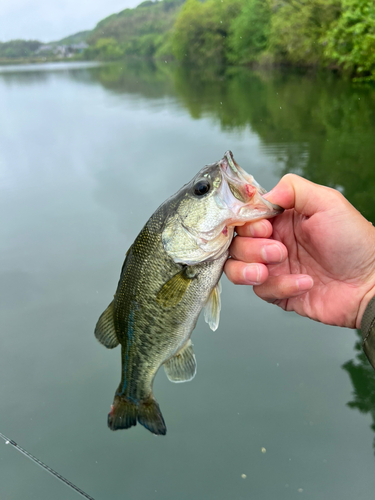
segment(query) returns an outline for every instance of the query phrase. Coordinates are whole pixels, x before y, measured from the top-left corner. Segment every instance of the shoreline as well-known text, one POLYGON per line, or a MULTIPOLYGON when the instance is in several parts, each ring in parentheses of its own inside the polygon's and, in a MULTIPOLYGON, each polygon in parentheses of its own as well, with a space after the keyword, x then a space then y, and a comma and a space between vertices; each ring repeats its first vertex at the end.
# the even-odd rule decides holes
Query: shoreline
POLYGON ((88 68, 101 66, 107 63, 100 61, 93 61, 77 60, 73 61, 69 60, 54 60, 52 61, 24 62, 5 64, 0 64, 0 73, 3 73, 15 71, 35 71, 56 70, 73 69, 74 67, 81 68, 86 67, 88 68))

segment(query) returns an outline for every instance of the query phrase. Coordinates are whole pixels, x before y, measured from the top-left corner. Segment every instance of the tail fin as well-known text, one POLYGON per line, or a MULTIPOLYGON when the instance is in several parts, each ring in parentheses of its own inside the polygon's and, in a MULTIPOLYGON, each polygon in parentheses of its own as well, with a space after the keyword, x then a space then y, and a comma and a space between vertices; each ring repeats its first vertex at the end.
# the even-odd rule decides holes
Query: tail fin
POLYGON ((155 399, 151 396, 148 399, 142 400, 137 404, 123 397, 116 395, 110 412, 108 415, 108 426, 111 430, 126 429, 136 425, 137 421, 152 433, 158 435, 166 435, 166 426, 158 404, 155 399))

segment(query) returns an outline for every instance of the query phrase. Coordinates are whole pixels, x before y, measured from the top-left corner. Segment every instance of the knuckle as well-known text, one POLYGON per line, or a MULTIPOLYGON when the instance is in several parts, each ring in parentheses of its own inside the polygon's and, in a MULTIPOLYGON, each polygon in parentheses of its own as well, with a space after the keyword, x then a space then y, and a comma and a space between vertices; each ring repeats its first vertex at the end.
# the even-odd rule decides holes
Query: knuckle
POLYGON ((342 193, 336 189, 330 188, 332 195, 337 201, 337 202, 341 202, 345 200, 346 200, 342 193))
POLYGON ((266 288, 263 284, 261 285, 255 285, 253 288, 254 292, 257 296, 263 300, 268 301, 270 297, 269 298, 269 294, 266 292, 266 288))
POLYGON ((254 250, 251 238, 239 236, 237 236, 231 246, 230 250, 230 254, 235 260, 247 262, 251 262, 253 258, 254 250))
POLYGON ((241 260, 238 258, 237 245, 237 244, 234 240, 229 248, 229 253, 232 259, 237 260, 241 260))
POLYGON ((240 274, 238 271, 237 267, 232 259, 229 259, 226 263, 224 267, 224 271, 227 277, 232 283, 236 284, 240 284, 240 274))

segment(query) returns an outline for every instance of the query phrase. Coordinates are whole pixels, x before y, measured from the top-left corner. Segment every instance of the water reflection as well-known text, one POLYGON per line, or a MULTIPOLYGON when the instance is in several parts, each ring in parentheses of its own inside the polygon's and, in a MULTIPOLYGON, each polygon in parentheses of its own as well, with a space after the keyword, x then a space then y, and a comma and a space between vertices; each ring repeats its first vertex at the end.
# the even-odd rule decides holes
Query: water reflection
POLYGON ((373 139, 375 127, 375 88, 365 86, 357 87, 330 74, 321 73, 304 75, 278 72, 250 72, 243 67, 224 71, 207 68, 203 74, 197 70, 175 67, 170 64, 156 64, 134 61, 132 63, 103 66, 92 71, 92 77, 100 81, 103 86, 118 93, 136 93, 145 97, 160 98, 167 96, 177 97, 189 111, 192 117, 197 119, 207 116, 219 122, 222 129, 240 131, 249 127, 262 139, 264 151, 279 165, 279 174, 290 172, 298 173, 315 182, 338 188, 343 191, 348 199, 370 220, 375 221, 375 170, 372 165, 375 154, 375 143, 373 139))
POLYGON ((111 64, 99 67, 92 71, 92 75, 95 80, 99 80, 104 87, 119 94, 137 94, 147 98, 160 98, 166 96, 173 96, 176 94, 173 82, 173 66, 166 64, 156 64, 151 61, 133 60, 118 64, 111 64))
MULTIPOLYGON (((343 365, 343 369, 348 372, 354 390, 353 395, 353 400, 348 402, 348 407, 355 409, 364 414, 369 413, 373 421, 371 428, 375 433, 375 371, 374 371, 362 349, 362 338, 361 333, 357 330, 358 341, 355 345, 355 349, 357 353, 356 357, 343 365)), ((373 442, 374 454, 375 452, 375 437, 373 442)))
POLYGON ((13 84, 22 85, 29 85, 35 83, 46 82, 51 79, 56 73, 61 76, 63 73, 66 76, 73 78, 77 75, 79 79, 83 79, 87 82, 92 80, 89 73, 83 70, 86 68, 95 68, 101 64, 94 62, 88 62, 86 63, 59 63, 39 64, 17 65, 0 65, 0 78, 2 82, 9 85, 13 84))
POLYGON ((375 156, 375 144, 373 137, 375 126, 375 89, 356 87, 331 75, 299 75, 250 73, 244 69, 229 71, 225 78, 217 79, 213 85, 211 81, 201 81, 191 74, 181 75, 181 71, 176 73, 176 88, 194 118, 208 113, 219 120, 223 128, 240 129, 248 126, 259 135, 263 142, 265 152, 276 158, 280 167, 280 173, 295 172, 315 182, 342 189, 346 197, 369 219, 375 222, 375 172, 373 160, 375 156))

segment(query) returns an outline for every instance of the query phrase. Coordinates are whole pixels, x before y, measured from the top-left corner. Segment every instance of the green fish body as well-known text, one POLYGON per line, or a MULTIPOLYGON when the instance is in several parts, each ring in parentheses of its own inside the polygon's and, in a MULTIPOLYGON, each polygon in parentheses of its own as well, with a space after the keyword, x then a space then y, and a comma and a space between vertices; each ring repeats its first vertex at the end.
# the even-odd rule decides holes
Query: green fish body
POLYGON ((190 338, 201 310, 205 307, 205 318, 213 331, 218 327, 220 311, 220 279, 234 232, 234 226, 259 218, 272 217, 282 210, 263 199, 264 190, 234 162, 232 154, 228 151, 222 160, 201 170, 193 180, 158 208, 146 224, 127 253, 114 299, 98 320, 95 331, 96 338, 109 349, 122 345, 122 375, 108 419, 108 428, 115 430, 134 426, 138 422, 155 434, 166 434, 166 427, 159 406, 152 394, 153 379, 162 364, 169 379, 174 382, 184 382, 192 379, 196 372, 196 361, 190 338))

